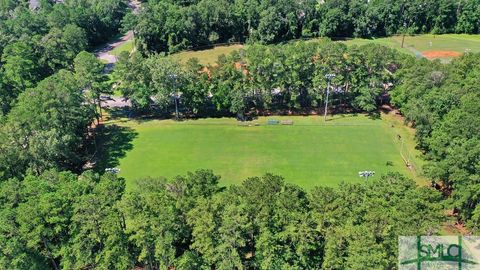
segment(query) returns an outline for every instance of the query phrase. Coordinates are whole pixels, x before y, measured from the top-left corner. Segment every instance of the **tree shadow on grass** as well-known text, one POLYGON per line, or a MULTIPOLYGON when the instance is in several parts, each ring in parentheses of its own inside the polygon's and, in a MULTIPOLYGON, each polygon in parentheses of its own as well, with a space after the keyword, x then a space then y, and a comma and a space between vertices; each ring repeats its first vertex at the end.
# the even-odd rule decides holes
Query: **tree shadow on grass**
POLYGON ((105 111, 108 112, 108 116, 110 120, 114 120, 122 118, 128 118, 133 116, 134 114, 132 111, 125 107, 115 107, 113 108, 106 108, 105 111))
POLYGON ((377 120, 381 119, 381 116, 380 111, 373 111, 368 113, 368 118, 372 120, 377 120))
POLYGON ((133 147, 132 141, 139 135, 133 128, 115 125, 103 125, 98 127, 99 128, 97 138, 97 162, 95 170, 99 172, 104 172, 106 168, 112 168, 119 165, 119 160, 125 156, 127 152, 134 148, 133 147))

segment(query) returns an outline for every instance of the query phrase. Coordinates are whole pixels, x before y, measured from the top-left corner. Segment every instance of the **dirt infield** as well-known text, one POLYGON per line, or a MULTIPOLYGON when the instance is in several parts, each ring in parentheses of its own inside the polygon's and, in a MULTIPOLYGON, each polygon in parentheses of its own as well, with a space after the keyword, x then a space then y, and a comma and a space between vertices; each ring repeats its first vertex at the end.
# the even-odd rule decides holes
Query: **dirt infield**
POLYGON ((428 59, 445 58, 453 58, 462 55, 462 53, 454 51, 433 50, 432 50, 430 51, 425 51, 421 54, 428 59))

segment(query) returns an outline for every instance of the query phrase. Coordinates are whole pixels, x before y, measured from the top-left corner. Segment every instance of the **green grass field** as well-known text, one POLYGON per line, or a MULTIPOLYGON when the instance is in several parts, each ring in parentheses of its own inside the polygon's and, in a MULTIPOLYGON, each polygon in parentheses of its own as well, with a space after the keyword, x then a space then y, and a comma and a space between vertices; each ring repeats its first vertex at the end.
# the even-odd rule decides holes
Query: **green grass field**
POLYGON ((133 50, 134 46, 134 41, 135 40, 131 39, 129 40, 128 40, 124 43, 117 47, 112 50, 111 53, 112 55, 119 56, 121 52, 127 51, 125 52, 130 52, 133 50))
POLYGON ((236 50, 242 49, 243 45, 229 45, 227 46, 218 46, 211 49, 202 50, 196 51, 187 51, 174 54, 171 55, 172 58, 177 60, 182 63, 187 62, 191 58, 197 58, 202 65, 214 64, 217 60, 219 56, 223 54, 227 55, 236 50))
POLYGON ((350 182, 359 182, 358 171, 365 170, 373 170, 377 173, 376 177, 389 171, 398 171, 414 179, 420 183, 423 179, 418 172, 413 172, 407 169, 400 155, 400 143, 397 138, 398 133, 405 139, 404 147, 412 151, 410 157, 415 165, 421 165, 413 146, 413 133, 392 117, 386 115, 380 120, 373 120, 363 115, 347 115, 333 117, 325 125, 322 117, 315 116, 303 117, 269 117, 281 120, 286 119, 295 121, 293 126, 266 126, 267 118, 259 118, 256 122, 262 126, 239 126, 235 119, 228 118, 191 120, 178 123, 168 120, 135 121, 131 120, 112 120, 107 126, 122 128, 124 133, 130 134, 130 141, 122 143, 129 146, 123 148, 116 143, 114 148, 119 159, 115 165, 121 169, 120 176, 127 178, 127 189, 139 178, 151 176, 161 176, 170 177, 203 168, 210 169, 222 176, 221 184, 225 185, 239 183, 248 177, 261 175, 268 172, 284 176, 288 182, 295 183, 308 189, 316 185, 335 185, 343 181, 350 182))
MULTIPOLYGON (((412 55, 422 54, 428 51, 446 51, 457 52, 462 54, 466 52, 480 52, 480 35, 452 34, 439 35, 425 34, 426 35, 408 36, 405 37, 404 45, 403 49, 401 46, 402 40, 402 36, 396 36, 384 38, 372 39, 356 39, 341 41, 347 45, 362 45, 372 43, 382 45, 393 48, 405 53, 412 55)), ((442 60, 449 60, 453 57, 437 57, 442 60)))
MULTIPOLYGON (((373 39, 352 39, 344 41, 338 41, 350 45, 362 45, 372 43, 381 45, 393 48, 405 53, 412 55, 420 54, 426 51, 451 51, 460 53, 464 53, 465 51, 476 52, 480 52, 480 35, 452 34, 439 35, 425 34, 426 35, 406 36, 405 39, 404 48, 401 48, 402 36, 397 36, 373 39)), ((198 58, 201 64, 205 65, 215 63, 218 57, 222 54, 227 55, 233 51, 242 48, 242 45, 233 45, 229 46, 218 46, 212 49, 181 52, 170 56, 184 63, 189 59, 194 57, 198 58)), ((441 60, 448 60, 452 57, 440 57, 441 60)))

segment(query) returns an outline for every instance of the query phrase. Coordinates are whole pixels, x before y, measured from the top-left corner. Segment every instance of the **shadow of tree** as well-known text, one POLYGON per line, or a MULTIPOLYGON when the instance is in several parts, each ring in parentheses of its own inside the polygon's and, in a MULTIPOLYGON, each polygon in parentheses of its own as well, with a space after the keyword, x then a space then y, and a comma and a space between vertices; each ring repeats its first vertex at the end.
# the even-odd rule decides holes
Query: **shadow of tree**
POLYGON ((379 111, 373 111, 368 113, 368 117, 373 120, 377 120, 381 119, 381 115, 379 111))
POLYGON ((110 168, 115 167, 119 165, 119 160, 125 156, 127 152, 133 148, 132 142, 139 134, 133 129, 129 127, 120 126, 116 125, 103 125, 99 127, 97 138, 97 163, 95 170, 99 172, 104 172, 106 168, 110 168))
POLYGON ((132 113, 128 108, 122 107, 116 107, 112 108, 108 108, 104 111, 108 112, 109 118, 114 119, 126 117, 133 115, 133 111, 132 113))

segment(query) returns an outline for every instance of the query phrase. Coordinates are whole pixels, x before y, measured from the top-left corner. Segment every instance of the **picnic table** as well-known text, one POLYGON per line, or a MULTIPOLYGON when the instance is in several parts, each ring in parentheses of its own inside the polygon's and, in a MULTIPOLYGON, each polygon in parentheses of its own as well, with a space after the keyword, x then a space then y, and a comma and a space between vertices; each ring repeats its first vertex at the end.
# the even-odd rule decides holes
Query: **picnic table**
POLYGON ((279 120, 273 119, 268 119, 267 121, 267 125, 277 125, 281 122, 279 120))

